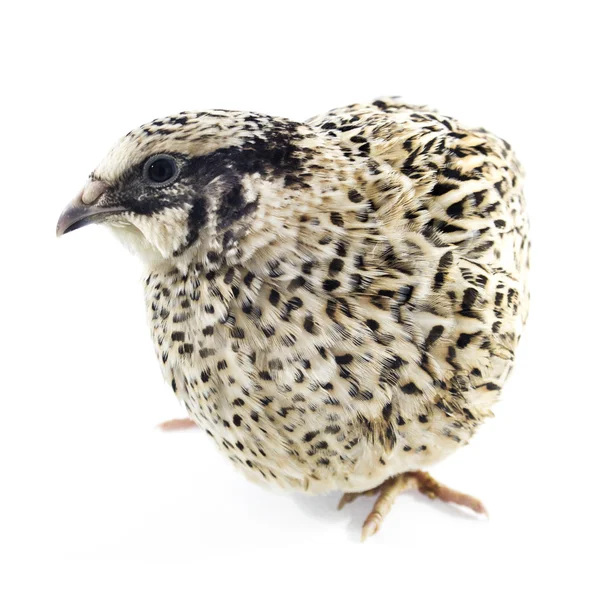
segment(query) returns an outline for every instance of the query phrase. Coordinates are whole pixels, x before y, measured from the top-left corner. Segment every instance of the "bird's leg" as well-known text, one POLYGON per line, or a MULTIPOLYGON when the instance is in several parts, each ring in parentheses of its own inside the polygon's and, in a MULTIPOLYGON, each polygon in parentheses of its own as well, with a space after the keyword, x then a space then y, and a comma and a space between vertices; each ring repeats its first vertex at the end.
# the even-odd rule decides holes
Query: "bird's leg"
POLYGON ((384 484, 381 485, 366 491, 362 492, 354 492, 344 493, 338 504, 338 510, 340 510, 347 504, 351 503, 357 498, 361 496, 372 496, 378 494, 384 484))
POLYGON ((160 423, 157 427, 161 430, 167 432, 188 429, 192 428, 197 426, 193 420, 189 418, 179 418, 170 420, 160 423))
POLYGON ((338 509, 351 502, 359 496, 379 494, 374 506, 363 525, 361 537, 362 541, 375 534, 379 529, 385 517, 390 511, 397 496, 408 490, 415 489, 432 499, 438 498, 439 500, 467 507, 477 513, 488 515, 482 503, 474 497, 458 492, 439 483, 427 473, 422 471, 413 471, 397 475, 389 479, 379 486, 365 492, 344 494, 339 503, 338 509))

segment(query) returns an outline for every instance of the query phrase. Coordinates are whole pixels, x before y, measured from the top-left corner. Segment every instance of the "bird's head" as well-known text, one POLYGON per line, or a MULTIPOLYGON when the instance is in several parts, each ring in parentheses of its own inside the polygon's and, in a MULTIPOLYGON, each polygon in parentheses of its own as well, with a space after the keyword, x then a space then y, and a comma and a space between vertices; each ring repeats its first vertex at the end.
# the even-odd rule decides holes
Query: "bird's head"
POLYGON ((214 263, 240 261, 274 239, 288 225, 290 213, 294 211, 294 192, 306 187, 303 179, 310 169, 310 162, 320 151, 318 138, 308 126, 252 113, 221 110, 201 113, 184 113, 151 122, 131 132, 121 139, 92 174, 81 192, 62 214, 57 225, 57 234, 61 235, 91 223, 104 223, 110 226, 121 240, 148 263, 193 260, 214 267, 214 263))

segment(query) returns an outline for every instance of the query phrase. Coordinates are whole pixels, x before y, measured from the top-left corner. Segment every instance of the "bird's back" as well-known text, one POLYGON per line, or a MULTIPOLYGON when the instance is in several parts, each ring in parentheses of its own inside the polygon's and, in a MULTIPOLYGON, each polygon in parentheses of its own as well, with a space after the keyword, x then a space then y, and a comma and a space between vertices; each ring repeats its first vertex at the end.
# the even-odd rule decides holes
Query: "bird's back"
POLYGON ((307 121, 313 126, 336 135, 342 147, 355 147, 357 135, 367 144, 370 157, 390 168, 379 187, 373 188, 373 200, 388 227, 405 230, 409 221, 411 230, 420 230, 434 243, 455 248, 459 255, 497 269, 501 267, 524 283, 529 264, 528 224, 522 190, 523 174, 521 166, 508 143, 484 129, 472 129, 427 107, 405 104, 394 98, 383 98, 368 104, 358 104, 338 109, 307 121), (403 179, 398 186, 411 189, 400 198, 388 193, 397 177, 403 179))

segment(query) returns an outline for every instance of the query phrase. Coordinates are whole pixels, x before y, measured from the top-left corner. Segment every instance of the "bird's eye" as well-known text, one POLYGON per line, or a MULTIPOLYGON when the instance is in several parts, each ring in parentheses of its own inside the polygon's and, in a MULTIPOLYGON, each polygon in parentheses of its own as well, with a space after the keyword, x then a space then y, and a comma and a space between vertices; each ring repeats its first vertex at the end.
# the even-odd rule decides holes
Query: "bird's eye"
POLYGON ((157 155, 148 159, 144 166, 144 177, 150 184, 160 186, 168 185, 174 181, 179 174, 179 168, 174 158, 169 155, 157 155))

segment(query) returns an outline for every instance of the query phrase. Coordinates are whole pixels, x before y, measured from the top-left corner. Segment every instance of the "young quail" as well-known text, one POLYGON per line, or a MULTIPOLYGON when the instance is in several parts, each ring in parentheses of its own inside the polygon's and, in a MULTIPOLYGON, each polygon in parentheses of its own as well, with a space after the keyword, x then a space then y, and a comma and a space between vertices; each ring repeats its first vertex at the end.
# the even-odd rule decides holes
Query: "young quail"
POLYGON ((113 148, 58 220, 58 236, 96 221, 108 225, 122 242, 142 258, 146 271, 146 303, 154 345, 164 376, 193 419, 252 480, 314 493, 344 491, 340 506, 363 493, 380 495, 363 528, 363 538, 376 532, 398 493, 409 488, 483 512, 480 501, 441 486, 423 470, 465 445, 490 412, 510 371, 527 312, 528 224, 522 192, 522 171, 508 143, 482 129, 470 129, 430 109, 387 98, 339 109, 301 123, 254 113, 223 110, 187 112, 154 121, 130 132, 113 148))

